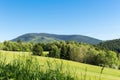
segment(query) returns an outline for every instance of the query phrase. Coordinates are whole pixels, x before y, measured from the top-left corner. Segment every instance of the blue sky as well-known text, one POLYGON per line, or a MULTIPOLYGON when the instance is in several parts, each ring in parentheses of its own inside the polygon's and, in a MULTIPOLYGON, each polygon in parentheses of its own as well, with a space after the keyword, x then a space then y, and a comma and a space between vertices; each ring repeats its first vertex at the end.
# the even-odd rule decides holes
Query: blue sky
POLYGON ((120 38, 120 0, 0 0, 0 41, 9 40, 26 33, 46 33, 65 34, 77 34, 89 36, 97 38, 102 40, 106 40, 111 39, 120 38))

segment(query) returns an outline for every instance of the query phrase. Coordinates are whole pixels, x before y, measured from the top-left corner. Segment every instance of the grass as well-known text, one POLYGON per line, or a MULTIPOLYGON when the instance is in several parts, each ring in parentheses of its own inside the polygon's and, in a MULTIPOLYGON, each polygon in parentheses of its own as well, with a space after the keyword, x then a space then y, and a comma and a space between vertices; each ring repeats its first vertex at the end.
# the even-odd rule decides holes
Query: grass
POLYGON ((22 58, 28 56, 26 57, 30 57, 30 56, 36 59, 40 65, 44 66, 45 67, 40 68, 44 71, 49 68, 51 70, 56 68, 57 66, 62 67, 62 70, 60 70, 64 73, 66 73, 66 72, 70 74, 71 74, 73 75, 71 76, 76 78, 77 76, 77 80, 100 80, 100 76, 101 76, 101 80, 120 80, 120 70, 117 70, 108 68, 104 68, 104 69, 101 75, 100 74, 102 67, 95 66, 81 63, 70 61, 57 59, 44 57, 38 56, 31 56, 31 53, 26 52, 22 53, 24 52, 16 52, 4 51, 0 51, 0 56, 1 54, 2 58, 6 58, 6 63, 9 63, 15 59, 18 59, 18 56, 20 59, 20 57, 22 58), (48 67, 51 66, 53 67, 48 67))
POLYGON ((5 53, 2 51, 3 54, 0 54, 0 80, 75 80, 74 77, 72 77, 69 73, 65 72, 67 73, 62 72, 61 63, 59 66, 58 63, 55 67, 55 64, 53 68, 51 64, 47 59, 46 64, 47 65, 44 65, 39 62, 38 61, 35 57, 30 56, 30 54, 29 53, 24 55, 24 53, 22 54, 23 53, 17 54, 15 51, 16 55, 15 54, 12 58, 8 58, 11 57, 10 54, 10 52, 5 53), (9 56, 10 57, 7 57, 5 56, 9 56), (9 55, 6 55, 7 54, 9 55))

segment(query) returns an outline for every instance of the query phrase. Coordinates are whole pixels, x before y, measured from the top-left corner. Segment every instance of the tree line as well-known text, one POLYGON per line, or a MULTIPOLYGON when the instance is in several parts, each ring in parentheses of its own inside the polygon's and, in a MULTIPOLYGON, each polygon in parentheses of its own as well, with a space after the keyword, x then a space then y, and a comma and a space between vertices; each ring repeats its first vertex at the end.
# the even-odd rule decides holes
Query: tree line
POLYGON ((20 41, 15 42, 7 41, 2 42, 4 43, 0 43, 0 48, 1 50, 12 51, 20 51, 31 52, 34 54, 32 55, 37 55, 41 56, 45 55, 43 53, 43 51, 47 51, 50 53, 46 55, 44 56, 56 58, 69 60, 85 63, 95 65, 106 67, 115 68, 120 69, 120 59, 117 54, 116 52, 109 50, 105 49, 101 49, 100 47, 84 43, 80 43, 72 41, 58 41, 50 43, 25 43, 19 40, 20 41))

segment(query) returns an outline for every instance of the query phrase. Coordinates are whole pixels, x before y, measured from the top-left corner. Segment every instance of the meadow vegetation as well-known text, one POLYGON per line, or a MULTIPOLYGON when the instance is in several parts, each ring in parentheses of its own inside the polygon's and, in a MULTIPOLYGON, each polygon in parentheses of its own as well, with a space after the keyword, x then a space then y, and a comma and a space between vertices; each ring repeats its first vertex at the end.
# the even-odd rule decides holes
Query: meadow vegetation
POLYGON ((52 58, 37 56, 30 55, 32 54, 28 52, 22 52, 4 51, 0 51, 0 57, 1 55, 0 62, 1 66, 0 67, 0 79, 3 80, 37 80, 120 80, 120 71, 118 70, 107 68, 99 67, 91 65, 76 62, 65 60, 52 58))
MULTIPOLYGON (((0 80, 74 80, 76 79, 67 72, 63 73, 65 72, 62 72, 62 68, 61 66, 63 65, 57 65, 53 67, 52 66, 51 64, 47 59, 46 64, 46 65, 41 64, 40 65, 41 61, 40 62, 31 56, 30 55, 28 56, 29 55, 26 56, 25 57, 24 53, 21 55, 24 55, 24 56, 16 55, 18 56, 13 55, 15 56, 10 59, 6 59, 9 58, 9 57, 4 56, 8 54, 3 53, 5 54, 2 55, 0 52, 0 80)), ((11 52, 10 54, 12 55, 11 52)))

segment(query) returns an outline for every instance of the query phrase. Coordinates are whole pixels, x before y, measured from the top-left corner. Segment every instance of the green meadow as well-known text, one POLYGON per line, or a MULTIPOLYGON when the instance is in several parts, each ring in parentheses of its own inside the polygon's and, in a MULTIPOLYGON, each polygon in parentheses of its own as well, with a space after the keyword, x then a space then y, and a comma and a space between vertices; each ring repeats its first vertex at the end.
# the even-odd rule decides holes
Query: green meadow
MULTIPOLYGON (((120 80, 120 70, 117 70, 108 68, 104 68, 102 73, 101 74, 102 67, 95 66, 81 63, 76 62, 72 61, 65 60, 52 58, 37 56, 30 55, 32 54, 28 52, 21 52, 5 51, 0 51, 0 61, 4 61, 6 65, 7 64, 12 63, 15 59, 16 61, 18 60, 24 64, 27 58, 28 59, 33 60, 30 63, 30 65, 35 64, 37 61, 37 65, 41 65, 40 69, 37 70, 42 70, 44 72, 48 69, 52 70, 50 71, 57 69, 55 68, 59 68, 60 72, 64 73, 64 75, 68 75, 69 74, 72 78, 70 79, 52 79, 55 80, 120 80), (75 79, 72 79, 73 77, 75 79)), ((30 70, 34 70, 34 67, 33 67, 31 68, 30 69, 30 70)), ((6 80, 1 78, 0 80, 6 80)), ((47 52, 43 52, 46 54, 47 54, 47 52)), ((16 79, 11 79, 14 80, 16 79)), ((38 79, 33 79, 36 80, 38 79)), ((7 80, 9 80, 8 78, 7 80)), ((50 80, 49 78, 48 80, 50 80)))

